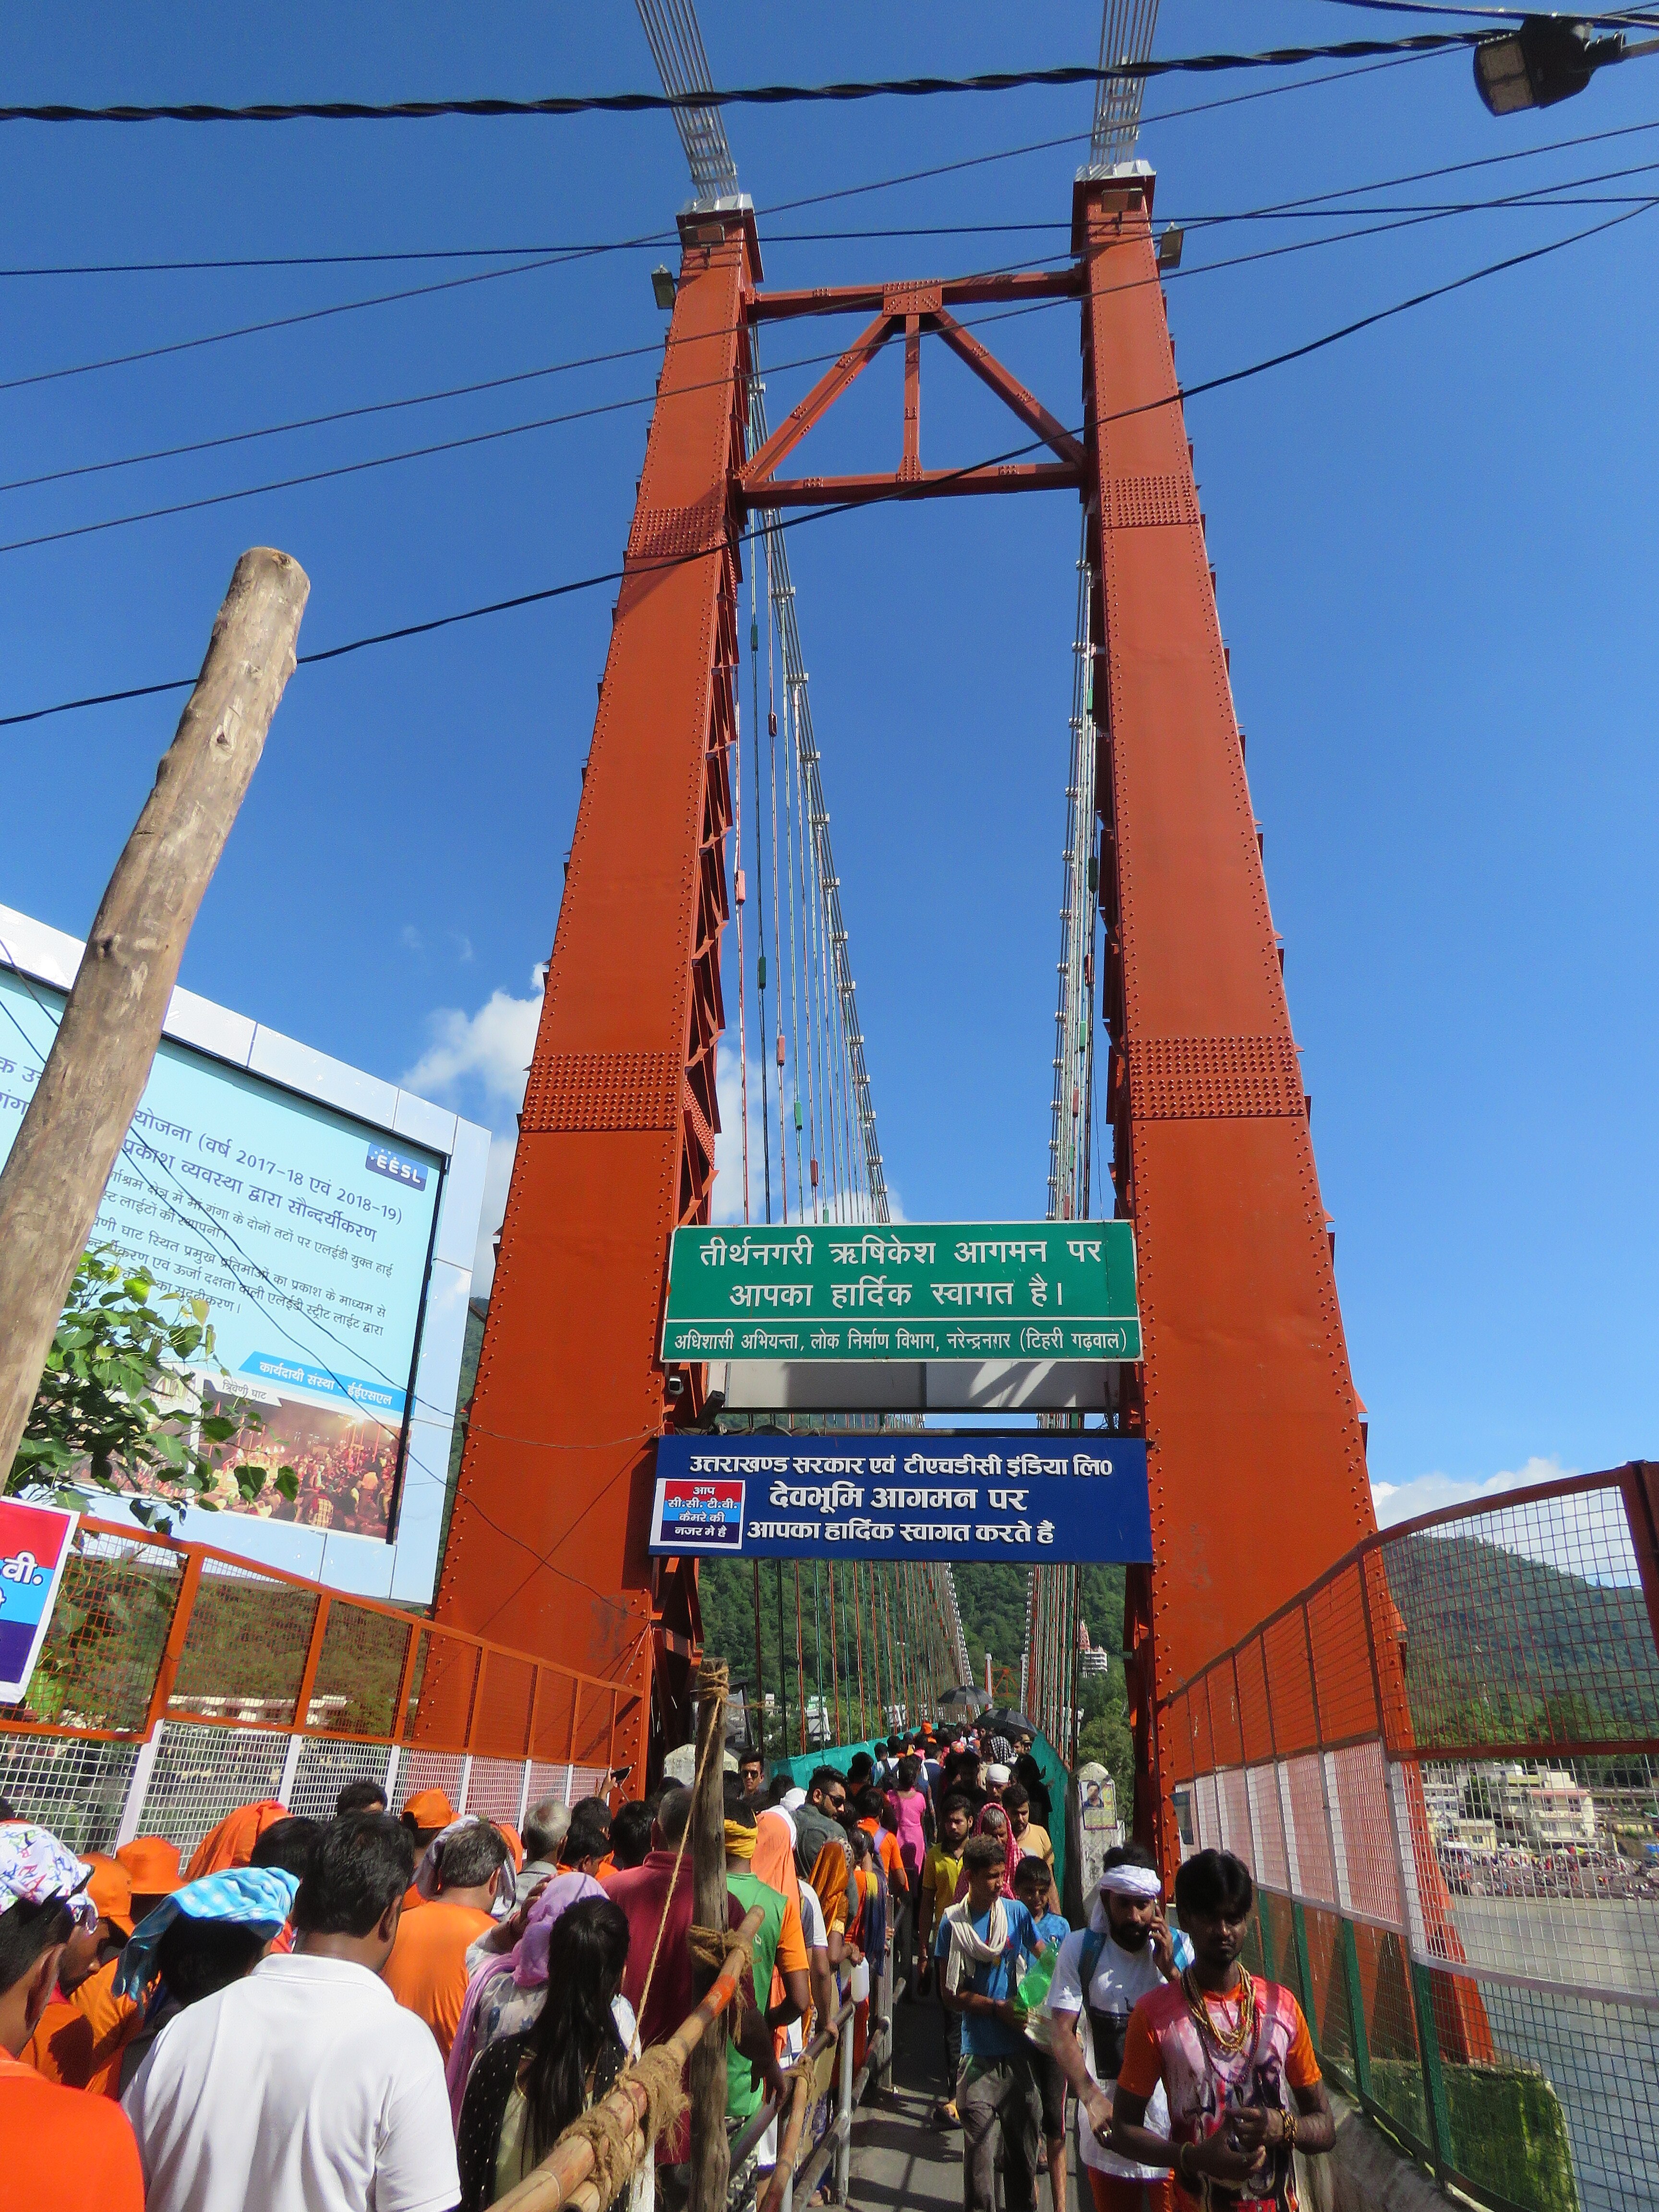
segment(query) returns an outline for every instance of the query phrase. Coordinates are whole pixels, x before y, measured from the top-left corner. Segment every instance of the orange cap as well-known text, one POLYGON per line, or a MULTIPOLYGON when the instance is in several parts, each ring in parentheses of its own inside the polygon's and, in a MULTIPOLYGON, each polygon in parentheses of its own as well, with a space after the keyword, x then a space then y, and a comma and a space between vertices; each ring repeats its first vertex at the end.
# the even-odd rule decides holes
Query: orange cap
POLYGON ((521 1870, 525 1863, 525 1850, 523 1843, 517 1831, 509 1824, 499 1820, 492 1823, 506 1841, 513 1855, 515 1871, 521 1870))
POLYGON ((170 1894, 180 1886, 179 1851, 176 1845, 159 1836, 142 1836, 118 1848, 115 1858, 130 1877, 131 1894, 170 1894))
POLYGON ((416 1792, 405 1800, 403 1810, 421 1831, 439 1829, 449 1826, 457 1817, 445 1790, 434 1787, 416 1792))
POLYGON ((96 1905, 100 1917, 109 1921, 125 1934, 131 1935, 133 1924, 132 1900, 133 1881, 126 1867, 105 1854, 89 1851, 84 1854, 84 1860, 93 1869, 87 1892, 96 1905))

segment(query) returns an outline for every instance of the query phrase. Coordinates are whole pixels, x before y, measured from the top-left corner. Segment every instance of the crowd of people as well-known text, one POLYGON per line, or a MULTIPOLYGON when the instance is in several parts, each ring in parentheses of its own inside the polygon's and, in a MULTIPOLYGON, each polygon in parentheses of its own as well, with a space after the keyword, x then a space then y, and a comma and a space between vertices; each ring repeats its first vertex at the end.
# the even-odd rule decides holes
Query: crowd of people
MULTIPOLYGON (((82 1857, 0 1802, 0 2203, 67 2212, 480 2212, 512 2191, 638 2053, 668 2039, 696 2006, 690 1789, 667 1784, 636 1803, 544 1802, 529 1809, 523 1836, 424 1787, 392 1813, 378 1783, 349 1784, 327 1821, 297 1817, 273 1800, 237 1808, 189 1857, 158 1835, 82 1857)), ((1129 1844, 1111 1851, 1080 1929, 1060 1911, 1045 1775, 1029 1740, 941 1745, 925 1732, 795 1779, 750 1753, 724 1783, 728 1927, 761 1913, 727 2053, 727 2131, 750 2142, 815 2031, 844 2025, 862 2064, 884 1961, 910 2003, 938 1995, 945 2080, 934 2124, 962 2131, 965 2212, 994 2212, 1000 2155, 1005 2212, 1036 2212, 1045 2172, 1054 2212, 1068 2212, 1068 2106, 1075 2100, 1082 2165, 1097 2212, 1197 2212, 1212 2196, 1294 2206, 1293 2152, 1328 2148, 1332 2118, 1296 1998, 1239 1964, 1254 1891, 1237 1859, 1202 1851, 1176 1877, 1176 1934, 1151 1855, 1129 1844)), ((611 2212, 680 2212, 690 2185, 688 2122, 668 2128, 611 2212)), ((732 2176, 740 2203, 778 2154, 775 2118, 732 2176)))

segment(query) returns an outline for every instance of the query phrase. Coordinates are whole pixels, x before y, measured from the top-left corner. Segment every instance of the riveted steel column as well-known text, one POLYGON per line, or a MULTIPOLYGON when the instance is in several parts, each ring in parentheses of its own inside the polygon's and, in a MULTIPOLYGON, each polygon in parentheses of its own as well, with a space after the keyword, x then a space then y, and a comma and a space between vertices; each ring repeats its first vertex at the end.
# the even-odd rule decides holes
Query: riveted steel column
MULTIPOLYGON (((630 1686, 611 1755, 643 1789, 653 1728, 681 1719, 686 1663, 665 1643, 653 1686, 653 1614, 678 1632, 697 1623, 692 1562, 653 1571, 647 1550, 653 1441, 696 1395, 698 1375, 675 1401, 657 1355, 671 1233, 678 1223, 707 1218, 718 1119, 714 1056, 721 1025, 719 944, 727 910, 725 839, 730 822, 738 563, 732 483, 741 460, 747 362, 744 302, 761 274, 752 214, 685 217, 681 274, 615 617, 532 1066, 438 1605, 438 1618, 630 1686)), ((596 1765, 607 1755, 606 1705, 597 1698, 574 1762, 596 1765)), ((550 684, 577 684, 576 672, 550 670, 550 684)))
POLYGON ((1218 620, 1151 231, 1150 179, 1078 184, 1073 239, 1087 272, 1084 331, 1090 559, 1098 578, 1094 711, 1099 732, 1106 974, 1117 1210, 1135 1225, 1146 1358, 1139 1406, 1150 1455, 1154 1567, 1130 1606, 1137 1660, 1138 1824, 1172 1867, 1180 1849, 1158 1760, 1154 1704, 1309 1582, 1375 1526, 1306 1110, 1218 620))

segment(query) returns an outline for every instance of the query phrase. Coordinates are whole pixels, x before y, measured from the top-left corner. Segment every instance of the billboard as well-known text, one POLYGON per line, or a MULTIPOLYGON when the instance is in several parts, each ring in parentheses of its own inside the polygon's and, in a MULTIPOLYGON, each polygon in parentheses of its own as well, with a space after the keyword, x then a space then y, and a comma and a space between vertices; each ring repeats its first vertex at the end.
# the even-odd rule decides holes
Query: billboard
POLYGON ((669 1436, 658 1442, 651 1553, 782 1559, 902 1559, 1034 1565, 1084 1562, 1151 1563, 1152 1551, 1146 1442, 1095 1431, 1014 1433, 669 1436))
POLYGON ((984 1362, 988 1360, 1133 1361, 1141 1357, 1133 1227, 1126 1221, 881 1225, 800 1224, 779 1229, 687 1227, 673 1231, 663 1342, 665 1361, 984 1362))
MULTIPOLYGON (((222 1398, 252 1405, 259 1422, 231 1448, 228 1462, 295 1468, 300 1488, 291 1503, 271 1486, 247 1507, 228 1472, 217 1490, 218 1514, 190 1513, 189 1535, 270 1557, 269 1547, 244 1540, 255 1525, 307 1533, 309 1542, 270 1560, 313 1573, 319 1539, 331 1543, 331 1574, 342 1562, 342 1544, 395 1546, 403 1529, 413 1470, 428 1487, 446 1467, 488 1134, 374 1080, 211 1008, 222 1020, 170 1021, 88 1239, 148 1273, 161 1291, 207 1301, 217 1364, 191 1375, 212 1411, 222 1398), (190 1028, 248 1040, 242 1065, 172 1031, 190 1028), (441 1218, 450 1253, 465 1252, 465 1279, 438 1252, 441 1218), (257 1063, 283 1060, 276 1042, 289 1048, 283 1082, 257 1063), (431 1376, 423 1374, 422 1348, 440 1354, 431 1376), (450 1189, 459 1158, 463 1188, 450 1189)), ((0 1163, 7 1157, 48 1053, 66 995, 17 951, 20 918, 0 915, 0 1163)), ((381 1576, 365 1567, 349 1579, 373 1589, 381 1576)), ((424 1545, 435 1568, 435 1516, 424 1545)), ((400 1596, 423 1594, 398 1574, 400 1596)))
POLYGON ((78 1516, 70 1511, 0 1498, 0 1702, 16 1701, 24 1695, 44 1638, 68 1558, 78 1516))

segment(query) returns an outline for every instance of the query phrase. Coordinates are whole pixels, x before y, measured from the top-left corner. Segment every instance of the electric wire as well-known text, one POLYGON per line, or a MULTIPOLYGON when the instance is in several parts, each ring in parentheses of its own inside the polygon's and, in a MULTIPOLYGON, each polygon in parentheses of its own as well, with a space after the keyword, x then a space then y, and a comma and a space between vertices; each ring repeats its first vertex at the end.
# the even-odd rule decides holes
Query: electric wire
POLYGON ((0 124, 276 123, 299 120, 349 121, 430 120, 444 118, 496 118, 684 112, 701 108, 850 104, 878 98, 918 99, 963 95, 985 95, 1182 76, 1294 68, 1318 61, 1354 61, 1473 49, 1488 33, 1455 30, 1289 46, 1255 52, 1229 51, 1141 58, 1106 64, 1076 64, 954 76, 931 75, 817 84, 787 83, 678 91, 556 95, 526 100, 494 97, 384 103, 322 101, 228 105, 204 102, 89 106, 67 103, 0 105, 0 124))
MULTIPOLYGON (((1647 162, 1481 200, 1409 209, 1333 210, 1316 204, 1387 186, 1352 186, 1283 205, 1224 216, 1185 217, 1191 228, 1206 228, 1226 222, 1352 212, 1364 218, 1361 227, 1164 273, 1167 278, 1186 277, 1282 257, 1288 252, 1378 236, 1419 222, 1469 213, 1608 204, 1643 207, 1646 196, 1550 198, 1547 192, 1577 192, 1582 186, 1651 173, 1659 163, 1647 162)), ((0 542, 0 554, 27 550, 358 474, 652 404, 657 394, 635 395, 352 461, 0 542)), ((583 357, 477 383, 386 401, 163 449, 0 483, 0 493, 33 488, 155 460, 173 459, 252 440, 510 386, 514 384, 658 350, 650 345, 583 357)), ((1066 303, 1061 299, 1028 303, 1001 313, 967 319, 971 326, 1066 303)), ((828 351, 778 365, 780 370, 813 365, 838 356, 828 351)), ((1609 137, 1655 130, 1657 123, 1624 127, 1609 137)))
MULTIPOLYGON (((1361 332, 1500 273, 1537 261, 1634 221, 1659 204, 1658 195, 1615 216, 1547 243, 1502 258, 1354 319, 1329 331, 1244 366, 1178 388, 1172 395, 1102 417, 1102 425, 1223 390, 1310 356, 1361 332)), ((315 665, 492 616, 552 601, 623 580, 625 570, 614 568, 389 629, 297 656, 296 666, 315 665)), ((64 713, 191 688, 197 678, 187 677, 143 684, 0 715, 0 727, 17 726, 64 713)), ((768 526, 769 537, 871 506, 898 501, 915 495, 901 483, 873 499, 826 503, 768 526)), ((958 476, 1021 458, 1044 447, 1046 441, 1035 439, 948 473, 958 476)), ((707 550, 635 564, 634 574, 707 557, 707 550)))

